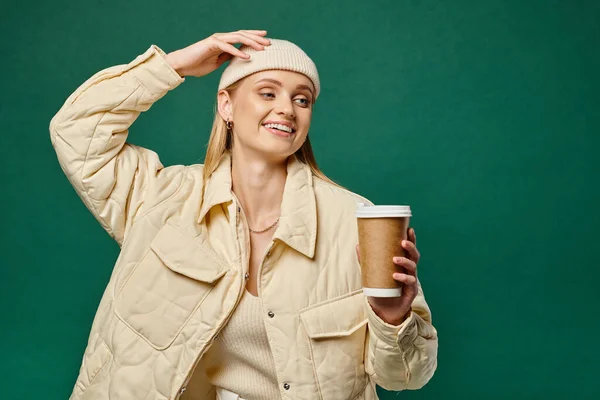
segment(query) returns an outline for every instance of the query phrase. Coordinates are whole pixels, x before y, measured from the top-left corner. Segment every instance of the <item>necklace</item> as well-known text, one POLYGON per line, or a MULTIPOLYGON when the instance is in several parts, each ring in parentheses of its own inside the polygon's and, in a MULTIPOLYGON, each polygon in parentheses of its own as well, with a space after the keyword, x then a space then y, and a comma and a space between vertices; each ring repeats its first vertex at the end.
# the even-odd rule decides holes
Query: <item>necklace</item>
POLYGON ((250 231, 250 232, 258 234, 261 233, 265 232, 269 230, 275 226, 279 221, 280 218, 278 217, 277 219, 272 225, 265 229, 264 230, 256 231, 252 230, 249 226, 248 228, 250 231))

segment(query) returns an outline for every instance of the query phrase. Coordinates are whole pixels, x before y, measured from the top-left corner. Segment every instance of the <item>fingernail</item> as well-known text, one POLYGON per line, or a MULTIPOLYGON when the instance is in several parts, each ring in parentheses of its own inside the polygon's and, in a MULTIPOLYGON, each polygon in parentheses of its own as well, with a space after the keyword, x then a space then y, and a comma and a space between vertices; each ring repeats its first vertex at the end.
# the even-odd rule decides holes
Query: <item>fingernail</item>
POLYGON ((406 246, 407 245, 407 241, 406 240, 402 240, 402 246, 406 246))
POLYGON ((393 261, 396 262, 400 262, 401 260, 401 258, 399 257, 393 257, 393 261))

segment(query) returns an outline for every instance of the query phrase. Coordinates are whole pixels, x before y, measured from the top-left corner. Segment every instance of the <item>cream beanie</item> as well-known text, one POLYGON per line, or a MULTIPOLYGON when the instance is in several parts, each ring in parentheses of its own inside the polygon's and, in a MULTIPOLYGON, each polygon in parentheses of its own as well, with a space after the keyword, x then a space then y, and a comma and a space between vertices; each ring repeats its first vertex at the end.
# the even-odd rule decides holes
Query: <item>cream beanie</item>
POLYGON ((218 90, 224 89, 230 85, 247 76, 260 71, 275 69, 293 71, 303 74, 309 78, 313 83, 316 91, 315 96, 315 101, 320 92, 320 83, 317 69, 315 64, 306 54, 306 53, 295 44, 285 40, 267 38, 272 42, 269 46, 265 46, 264 50, 258 50, 246 45, 241 46, 240 50, 252 56, 248 60, 237 57, 232 58, 222 74, 219 85, 218 90))

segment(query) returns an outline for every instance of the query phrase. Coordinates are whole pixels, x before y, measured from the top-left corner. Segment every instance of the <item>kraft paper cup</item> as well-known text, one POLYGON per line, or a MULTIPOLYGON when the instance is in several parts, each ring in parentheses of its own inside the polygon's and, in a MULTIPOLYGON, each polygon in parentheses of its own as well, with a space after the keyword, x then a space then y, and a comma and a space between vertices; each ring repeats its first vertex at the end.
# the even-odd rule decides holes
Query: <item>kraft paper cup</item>
POLYGON ((406 256, 401 244, 402 240, 407 239, 407 233, 412 215, 410 206, 402 205, 381 205, 369 206, 362 203, 357 207, 356 214, 358 227, 360 258, 363 291, 366 296, 377 297, 399 297, 402 293, 402 283, 393 279, 393 272, 403 272, 403 268, 393 263, 393 256, 406 256))

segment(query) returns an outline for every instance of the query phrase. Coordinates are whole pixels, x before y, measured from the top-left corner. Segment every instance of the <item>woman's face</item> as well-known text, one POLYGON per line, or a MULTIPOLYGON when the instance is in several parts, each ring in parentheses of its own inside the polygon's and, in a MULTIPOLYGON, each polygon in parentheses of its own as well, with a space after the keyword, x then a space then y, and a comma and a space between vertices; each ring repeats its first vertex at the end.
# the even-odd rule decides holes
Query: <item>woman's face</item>
POLYGON ((308 134, 310 127, 315 90, 311 80, 303 74, 289 71, 277 70, 269 70, 256 73, 245 78, 234 92, 233 97, 224 91, 219 92, 218 99, 220 116, 225 120, 232 120, 234 124, 234 147, 240 146, 261 153, 266 157, 275 160, 283 159, 295 153, 303 144, 308 134))

